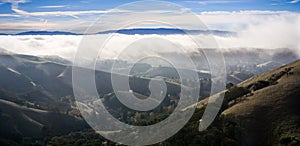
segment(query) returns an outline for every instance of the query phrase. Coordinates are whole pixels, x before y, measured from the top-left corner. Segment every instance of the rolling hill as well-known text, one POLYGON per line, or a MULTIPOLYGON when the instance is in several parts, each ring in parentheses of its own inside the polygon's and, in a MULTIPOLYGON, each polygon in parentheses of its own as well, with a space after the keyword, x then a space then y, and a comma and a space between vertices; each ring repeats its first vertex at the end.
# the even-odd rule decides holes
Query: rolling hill
POLYGON ((299 143, 300 135, 300 109, 298 104, 300 103, 300 61, 296 61, 269 72, 251 78, 237 85, 239 87, 249 90, 250 93, 241 96, 232 101, 233 104, 221 114, 226 115, 234 115, 244 120, 245 131, 243 133, 242 145, 268 145, 291 144, 299 143))
MULTIPOLYGON (((81 119, 65 114, 36 108, 33 104, 21 98, 16 95, 2 90, 0 93, 1 98, 0 101, 0 123, 1 130, 0 135, 0 139, 5 139, 5 141, 13 141, 18 143, 22 143, 22 139, 23 141, 26 136, 32 139, 39 139, 44 138, 47 136, 52 136, 60 134, 66 134, 73 131, 76 131, 88 128, 87 124, 81 119)), ((40 144, 44 144, 39 142, 38 142, 40 144)))
MULTIPOLYGON (((42 139, 48 136, 64 135, 76 131, 81 131, 88 127, 80 117, 75 105, 72 88, 72 68, 69 62, 53 56, 39 57, 27 55, 16 54, 0 49, 0 122, 1 120, 0 145, 5 138, 11 142, 15 142, 24 144, 24 140, 30 136, 31 142, 38 138, 42 142, 48 141, 42 139)), ((296 104, 299 103, 300 87, 299 83, 300 67, 300 60, 274 70, 251 78, 251 74, 245 74, 238 71, 228 74, 228 79, 232 82, 238 84, 224 91, 225 97, 221 116, 219 116, 213 126, 218 128, 224 136, 235 142, 239 142, 244 145, 258 145, 299 144, 300 123, 299 118, 300 111, 296 104), (233 116, 240 119, 241 123, 234 121, 238 125, 244 129, 240 135, 241 140, 229 134, 222 128, 228 128, 227 125, 217 125, 219 121, 224 123, 223 117, 233 116), (246 78, 250 78, 243 82, 246 78)), ((148 65, 139 65, 133 73, 137 76, 130 77, 129 83, 133 93, 142 98, 149 94, 148 86, 150 77, 161 76, 176 79, 178 75, 175 69, 163 67, 152 67, 148 65)), ((120 115, 116 112, 120 109, 113 93, 112 85, 110 80, 112 74, 104 71, 95 71, 95 80, 98 92, 108 106, 117 108, 110 108, 110 112, 114 113, 125 121, 129 120, 133 121, 136 113, 132 112, 125 112, 126 116, 120 115)), ((157 117, 151 119, 155 121, 146 121, 142 119, 141 125, 156 122, 166 117, 159 113, 162 111, 170 111, 176 104, 178 92, 180 94, 180 87, 178 83, 166 80, 166 84, 168 89, 169 100, 164 101, 162 107, 157 108, 157 117)), ((207 99, 199 103, 198 111, 187 126, 192 129, 186 130, 184 129, 174 137, 185 135, 198 125, 199 118, 207 99)), ((192 137, 195 140, 191 142, 187 141, 176 140, 176 142, 183 142, 187 144, 195 143, 196 144, 202 143, 206 140, 197 140, 198 131, 194 130, 192 137)), ((205 72, 198 72, 199 78, 210 78, 209 74, 205 72)), ((210 88, 210 82, 206 82, 208 88, 210 88)), ((211 132, 213 128, 209 128, 207 133, 211 132)), ((220 141, 225 142, 221 135, 220 141)), ((207 135, 200 135, 201 138, 207 135)), ((229 120, 224 122, 233 122, 229 120)))
MULTIPOLYGON (((19 144, 27 144, 23 142, 26 138, 30 138, 31 145, 35 140, 43 142, 42 143, 38 142, 38 145, 44 145, 45 138, 60 135, 64 135, 76 131, 80 131, 89 128, 89 127, 81 117, 77 109, 73 95, 72 82, 72 67, 66 62, 52 57, 39 57, 12 53, 4 50, 0 55, 0 72, 1 76, 0 81, 0 139, 0 145, 5 145, 9 143, 15 146, 15 142, 19 144)), ((100 96, 113 92, 111 81, 110 82, 111 73, 100 71, 96 71, 95 74, 96 85, 100 96)), ((148 87, 149 79, 145 78, 130 77, 130 82, 131 88, 134 92, 146 95, 149 91, 148 87)), ((167 83, 167 85, 170 89, 170 94, 178 94, 180 91, 179 85, 171 83, 167 83)))

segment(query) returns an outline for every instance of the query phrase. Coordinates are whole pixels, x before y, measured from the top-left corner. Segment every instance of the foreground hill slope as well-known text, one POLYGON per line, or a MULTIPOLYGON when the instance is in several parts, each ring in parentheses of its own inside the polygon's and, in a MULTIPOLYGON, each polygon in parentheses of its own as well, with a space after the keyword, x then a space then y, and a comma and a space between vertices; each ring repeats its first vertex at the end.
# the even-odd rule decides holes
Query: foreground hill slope
POLYGON ((34 106, 30 107, 30 105, 25 105, 26 103, 30 104, 29 102, 21 101, 21 98, 14 94, 1 90, 0 93, 1 97, 0 102, 0 130, 1 128, 0 137, 0 145, 2 145, 4 139, 6 142, 11 141, 21 143, 25 137, 29 137, 33 139, 39 139, 47 137, 45 136, 50 136, 60 134, 66 134, 70 132, 75 131, 81 130, 88 127, 86 123, 82 120, 69 115, 35 108, 34 106), (24 105, 17 104, 17 103, 24 102, 24 105), (9 98, 11 100, 5 100, 9 98))
POLYGON ((249 93, 233 100, 229 106, 222 114, 224 115, 228 115, 232 114, 243 119, 243 123, 245 130, 243 133, 243 145, 264 145, 293 144, 300 140, 300 106, 298 105, 300 102, 300 60, 297 61, 274 70, 249 79, 237 85, 237 86, 249 91, 249 93))

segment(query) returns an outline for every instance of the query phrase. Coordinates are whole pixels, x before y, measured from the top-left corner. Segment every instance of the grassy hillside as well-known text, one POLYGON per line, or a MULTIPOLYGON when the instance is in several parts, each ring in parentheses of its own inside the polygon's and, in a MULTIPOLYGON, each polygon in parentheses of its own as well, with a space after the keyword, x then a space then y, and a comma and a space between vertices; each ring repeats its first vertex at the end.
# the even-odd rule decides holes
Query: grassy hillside
MULTIPOLYGON (((43 145, 47 143, 54 145, 68 144, 73 145, 86 143, 99 144, 107 143, 112 144, 94 133, 90 130, 84 131, 88 127, 80 118, 80 113, 75 109, 74 99, 72 96, 72 68, 68 66, 36 57, 12 55, 0 55, 0 71, 1 75, 0 84, 0 145, 33 144, 43 145)), ((220 94, 225 94, 224 103, 219 115, 208 129, 203 132, 198 132, 199 120, 202 115, 206 105, 207 99, 198 103, 198 108, 188 124, 178 133, 166 141, 157 145, 268 145, 291 145, 300 143, 300 130, 299 119, 300 111, 297 105, 299 103, 300 87, 299 77, 300 73, 300 61, 298 61, 261 75, 256 76, 237 85, 231 87, 220 94)), ((176 106, 180 89, 179 84, 173 81, 166 80, 166 84, 168 88, 167 97, 159 107, 152 111, 148 112, 137 112, 129 111, 120 103, 112 92, 111 73, 100 71, 95 71, 95 78, 97 89, 105 104, 109 108, 109 112, 122 121, 126 123, 137 125, 147 125, 159 122, 167 117, 176 106)), ((140 77, 132 76, 129 81, 130 86, 133 92, 141 98, 150 94, 148 87, 149 80, 146 76, 140 77)), ((161 74, 169 75, 177 72, 168 69, 163 72, 159 68, 148 73, 154 76, 161 74)), ((235 72, 229 77, 239 82, 251 76, 235 72)), ((202 82, 203 87, 201 92, 205 93, 210 91, 210 81, 202 82)), ((218 99, 218 95, 213 97, 218 99)))
MULTIPOLYGON (((45 110, 38 109, 33 107, 30 107, 26 105, 17 104, 13 102, 2 99, 0 99, 0 128, 1 130, 0 135, 0 139, 4 139, 8 141, 10 140, 19 143, 25 144, 24 141, 27 137, 28 138, 34 139, 30 141, 31 143, 35 139, 42 142, 38 144, 43 144, 43 139, 47 137, 47 136, 51 136, 70 133, 69 132, 81 130, 88 127, 86 123, 82 120, 68 115, 45 110)), ((14 98, 17 96, 10 94, 1 94, 1 96, 13 96, 10 98, 14 98)))
POLYGON ((300 108, 298 104, 300 103, 300 61, 297 61, 281 67, 277 69, 252 78, 243 82, 236 87, 247 89, 251 92, 238 98, 233 101, 233 105, 222 113, 224 115, 232 114, 244 120, 246 130, 243 134, 243 145, 258 145, 262 144, 267 145, 290 144, 296 143, 300 141, 300 108))
MULTIPOLYGON (((206 131, 198 132, 199 121, 206 107, 207 99, 203 100, 197 104, 191 106, 197 105, 197 109, 188 123, 178 133, 167 140, 155 145, 164 145, 168 146, 179 145, 202 145, 206 146, 217 145, 229 146, 236 145, 300 145, 299 134, 299 116, 299 109, 297 105, 299 101, 300 90, 299 85, 300 65, 300 61, 298 61, 258 76, 252 78, 238 85, 232 87, 219 94, 224 94, 224 98, 223 106, 219 114, 206 131)), ((78 145, 82 144, 101 145, 105 144, 114 145, 114 143, 104 139, 92 131, 83 131, 79 132, 71 133, 66 136, 52 137, 48 143, 50 145, 78 145)), ((153 121, 147 121, 146 125, 160 121, 166 117, 155 116, 153 121)), ((112 101, 113 94, 105 98, 108 102, 112 101)), ((144 125, 145 121, 136 125, 144 125)), ((213 98, 218 98, 218 95, 210 97, 213 98)))

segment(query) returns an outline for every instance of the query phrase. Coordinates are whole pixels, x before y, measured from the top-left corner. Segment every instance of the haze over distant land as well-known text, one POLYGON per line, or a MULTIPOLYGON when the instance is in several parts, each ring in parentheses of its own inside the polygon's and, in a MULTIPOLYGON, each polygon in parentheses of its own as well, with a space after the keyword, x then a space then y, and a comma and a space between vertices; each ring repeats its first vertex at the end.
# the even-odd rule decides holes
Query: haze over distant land
POLYGON ((186 21, 175 21, 174 26, 186 26, 185 30, 192 34, 197 36, 201 44, 200 48, 216 48, 216 46, 210 46, 208 42, 209 35, 212 35, 216 41, 219 48, 259 48, 266 49, 287 48, 296 50, 300 50, 300 23, 299 2, 286 0, 282 1, 205 1, 201 2, 191 1, 181 1, 176 3, 189 9, 181 9, 180 11, 170 10, 163 12, 151 10, 144 12, 134 9, 119 9, 113 8, 125 2, 107 2, 106 6, 88 1, 82 2, 74 1, 72 5, 55 2, 41 4, 36 2, 25 1, 6 1, 4 0, 0 6, 0 47, 15 52, 32 55, 57 55, 69 59, 73 58, 83 36, 78 34, 82 34, 101 16, 108 14, 112 17, 106 18, 106 21, 99 23, 99 29, 95 29, 95 33, 101 33, 92 37, 102 40, 112 32, 118 31, 107 45, 103 56, 110 58, 115 58, 116 50, 120 50, 127 45, 142 38, 153 37, 157 37, 169 40, 176 44, 179 44, 192 51, 199 48, 199 46, 195 46, 192 41, 182 34, 182 31, 178 29, 171 29, 163 24, 151 23, 144 23, 138 24, 124 28, 112 28, 113 24, 116 23, 115 19, 119 18, 123 20, 131 20, 130 12, 137 12, 137 16, 143 17, 160 18, 166 20, 178 19, 187 17, 190 10, 206 25, 206 31, 198 28, 186 21), (8 34, 19 34, 17 35, 6 35, 8 34), (212 30, 209 34, 207 30, 212 30))
MULTIPOLYGON (((80 35, 68 32, 58 32, 44 31, 26 32, 16 35, 0 35, 0 47, 17 53, 32 55, 56 55, 71 60, 74 56, 80 44, 81 39, 84 37, 91 37, 91 38, 104 41, 108 36, 113 35, 113 37, 107 44, 102 53, 106 57, 102 59, 111 59, 116 57, 117 53, 124 49, 127 46, 136 41, 146 38, 151 38, 155 37, 171 41, 174 44, 183 46, 187 52, 191 52, 196 50, 199 48, 243 48, 247 49, 256 48, 269 49, 286 48, 295 50, 299 50, 300 46, 299 42, 300 38, 299 34, 295 28, 285 29, 275 29, 266 25, 261 25, 257 26, 253 26, 242 31, 236 33, 224 31, 218 31, 195 33, 190 34, 194 36, 201 42, 200 46, 197 46, 194 41, 187 36, 176 30, 170 30, 158 32, 157 29, 130 29, 115 33, 106 32, 87 36, 85 35, 80 35), (218 46, 211 46, 211 43, 205 43, 210 41, 212 35, 218 46), (281 34, 290 34, 283 37, 281 34)), ((172 48, 166 48, 164 49, 172 51, 172 48)), ((136 46, 136 50, 143 49, 136 46)), ((283 23, 281 27, 285 27, 283 23)))

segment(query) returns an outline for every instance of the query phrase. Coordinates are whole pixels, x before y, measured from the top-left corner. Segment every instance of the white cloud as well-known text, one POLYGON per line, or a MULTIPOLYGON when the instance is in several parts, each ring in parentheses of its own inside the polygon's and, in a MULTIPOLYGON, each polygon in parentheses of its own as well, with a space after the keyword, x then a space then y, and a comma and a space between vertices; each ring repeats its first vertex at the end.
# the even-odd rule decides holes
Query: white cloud
POLYGON ((102 14, 107 12, 108 11, 97 10, 81 11, 59 11, 43 12, 28 12, 20 10, 16 11, 17 10, 14 10, 18 13, 22 15, 33 16, 74 16, 90 14, 102 14))
POLYGON ((291 12, 281 11, 242 11, 238 12, 205 12, 198 16, 203 20, 204 23, 208 24, 210 29, 217 29, 224 28, 223 24, 229 24, 225 26, 228 29, 237 32, 237 36, 226 37, 222 37, 216 36, 215 37, 221 47, 227 48, 231 47, 270 48, 285 48, 300 49, 300 42, 299 44, 300 36, 300 14, 291 12), (219 24, 216 28, 211 24, 219 24), (244 27, 239 27, 237 24, 244 27))
MULTIPOLYGON (((78 16, 83 15, 99 14, 103 14, 109 12, 113 12, 117 13, 124 12, 128 12, 125 10, 119 10, 115 9, 105 10, 96 10, 78 11, 59 11, 33 12, 29 12, 19 9, 19 3, 25 3, 30 1, 28 0, 3 0, 0 2, 5 3, 11 3, 11 10, 15 12, 15 14, 0 14, 0 17, 13 17, 30 16, 37 17, 56 16, 69 16, 74 18, 78 18, 78 16)), ((38 8, 63 8, 67 6, 65 5, 57 5, 53 6, 41 6, 38 8)))
POLYGON ((18 4, 21 3, 25 3, 31 1, 29 0, 1 0, 2 3, 10 3, 14 5, 12 6, 18 7, 18 4))
POLYGON ((235 31, 240 31, 251 25, 255 25, 259 24, 270 21, 269 22, 282 19, 288 23, 293 23, 294 19, 298 19, 298 18, 300 14, 298 13, 291 12, 285 11, 262 11, 255 10, 251 11, 234 11, 232 12, 224 11, 202 12, 199 16, 199 17, 209 28, 214 29, 219 29, 235 31))
POLYGON ((0 2, 5 3, 11 3, 11 9, 17 13, 20 12, 22 12, 22 10, 19 10, 18 7, 19 3, 25 3, 31 1, 29 0, 3 0, 0 2))
POLYGON ((202 15, 268 15, 283 14, 287 14, 292 12, 286 11, 268 11, 264 10, 266 11, 258 10, 244 10, 240 11, 206 11, 199 13, 202 15))
POLYGON ((300 0, 293 0, 289 2, 293 4, 295 3, 298 3, 300 0))
MULTIPOLYGON (((224 29, 224 24, 230 24, 225 28, 237 32, 237 36, 214 36, 220 48, 265 48, 269 49, 280 48, 288 48, 300 50, 300 14, 298 13, 287 12, 259 11, 244 11, 240 12, 206 12, 199 14, 199 18, 211 29, 224 29), (243 27, 239 27, 238 24, 243 24, 243 27), (214 26, 214 24, 218 24, 218 26, 214 26)), ((80 42, 82 36, 0 36, 0 48, 4 48, 15 52, 38 55, 59 55, 63 57, 71 58, 73 57, 80 42)), ((114 36, 110 43, 105 47, 107 48, 104 52, 105 56, 114 58, 117 53, 122 48, 138 40, 149 37, 157 37, 165 39, 181 45, 188 49, 192 50, 198 48, 189 37, 181 35, 169 35, 165 36, 151 35, 123 35, 119 34, 114 36)), ((22 28, 35 27, 43 27, 43 22, 37 23, 27 22, 29 23, 12 24, 0 24, 0 28, 10 28, 19 27, 23 24, 22 28)), ((198 35, 197 40, 202 43, 202 47, 207 48, 216 47, 211 44, 209 36, 205 35, 198 35)), ((62 27, 74 28, 78 25, 71 26, 67 26, 65 22, 58 24, 48 22, 49 28, 62 27)), ((97 42, 106 37, 108 35, 99 35, 95 36, 89 36, 97 42)), ((160 19, 171 19, 178 20, 179 16, 169 17, 166 15, 162 15, 160 19)), ((125 20, 131 16, 121 15, 121 18, 125 20)), ((112 20, 104 25, 111 25, 116 21, 112 20)), ((171 50, 173 48, 166 48, 171 50)))
MULTIPOLYGON (((128 23, 137 21, 141 18, 149 18, 149 20, 158 20, 156 27, 158 27, 163 20, 175 22, 171 25, 183 26, 182 25, 190 26, 191 29, 196 29, 191 22, 195 22, 191 18, 185 9, 178 11, 149 11, 134 13, 130 13, 130 10, 121 10, 116 9, 112 10, 106 10, 102 11, 97 10, 93 11, 64 11, 42 12, 29 12, 19 11, 20 14, 0 14, 0 16, 11 16, 20 17, 26 15, 39 17, 47 20, 47 16, 68 16, 76 18, 81 22, 80 25, 77 21, 70 29, 69 22, 74 24, 74 20, 70 19, 58 21, 58 20, 47 21, 52 23, 56 23, 56 26, 62 26, 58 29, 77 30, 80 28, 86 28, 90 25, 95 22, 95 18, 97 18, 101 15, 105 17, 105 21, 99 23, 103 28, 114 25, 121 22, 128 23)), ((198 15, 201 21, 203 21, 209 28, 214 29, 220 29, 224 30, 238 31, 251 24, 255 24, 260 23, 272 18, 285 18, 287 22, 297 17, 298 17, 299 13, 295 13, 286 11, 264 11, 252 10, 250 11, 216 11, 202 12, 198 15)), ((19 24, 26 23, 31 23, 28 21, 13 22, 19 24)), ((14 29, 9 27, 6 29, 14 29)))
POLYGON ((23 30, 30 30, 39 28, 37 29, 41 30, 45 30, 48 29, 59 28, 58 24, 54 23, 49 23, 45 20, 44 22, 27 21, 18 23, 19 22, 13 23, 2 23, 0 24, 0 28, 14 29, 15 28, 23 30))
POLYGON ((55 8, 64 8, 68 6, 66 5, 52 5, 50 6, 41 6, 37 8, 41 8, 50 9, 55 8))
POLYGON ((186 1, 186 2, 198 4, 204 5, 213 4, 221 4, 234 3, 238 3, 243 1, 233 0, 202 0, 200 1, 186 1))
POLYGON ((0 14, 0 17, 23 17, 21 15, 15 14, 0 14))
POLYGON ((74 54, 80 41, 81 37, 82 36, 1 36, 0 44, 1 42, 0 48, 4 48, 10 51, 15 52, 22 54, 37 55, 56 55, 71 59, 74 54))

